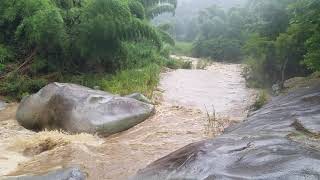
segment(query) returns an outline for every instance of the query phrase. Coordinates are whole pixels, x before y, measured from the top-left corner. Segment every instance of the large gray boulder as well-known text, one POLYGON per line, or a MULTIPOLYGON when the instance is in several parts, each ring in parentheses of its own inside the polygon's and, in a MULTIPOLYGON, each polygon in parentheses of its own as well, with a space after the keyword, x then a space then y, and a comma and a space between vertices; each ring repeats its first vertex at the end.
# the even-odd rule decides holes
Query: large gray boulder
POLYGON ((196 179, 202 180, 221 179, 227 180, 230 179, 285 179, 296 180, 301 179, 316 180, 320 180, 320 84, 311 88, 303 88, 297 91, 292 92, 285 96, 278 97, 255 113, 244 122, 229 128, 225 134, 214 139, 200 142, 189 145, 175 152, 152 163, 144 169, 140 170, 133 179, 141 180, 196 179))
POLYGON ((19 123, 26 128, 35 130, 50 129, 61 129, 73 133, 80 133, 84 132, 93 134, 97 133, 101 135, 108 135, 125 130, 143 121, 151 115, 154 110, 154 106, 131 98, 116 96, 106 92, 92 89, 78 85, 63 83, 51 83, 43 88, 37 93, 23 99, 18 108, 16 116, 19 123))

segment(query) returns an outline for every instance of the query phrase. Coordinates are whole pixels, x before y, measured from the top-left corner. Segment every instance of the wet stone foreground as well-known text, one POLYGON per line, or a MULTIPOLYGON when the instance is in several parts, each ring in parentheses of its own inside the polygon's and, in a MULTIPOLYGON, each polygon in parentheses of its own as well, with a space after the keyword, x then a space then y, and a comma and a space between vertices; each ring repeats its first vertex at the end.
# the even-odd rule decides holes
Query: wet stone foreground
POLYGON ((304 88, 291 92, 287 95, 278 97, 260 110, 251 115, 246 121, 231 127, 223 135, 211 140, 194 143, 152 163, 144 169, 139 171, 134 179, 238 179, 320 179, 320 84, 315 86, 304 88))

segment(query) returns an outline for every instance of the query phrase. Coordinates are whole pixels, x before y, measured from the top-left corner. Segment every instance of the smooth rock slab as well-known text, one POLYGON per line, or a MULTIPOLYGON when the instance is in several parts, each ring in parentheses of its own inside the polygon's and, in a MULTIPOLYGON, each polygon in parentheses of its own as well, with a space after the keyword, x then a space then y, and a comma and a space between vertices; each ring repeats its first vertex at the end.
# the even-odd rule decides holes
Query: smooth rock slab
POLYGON ((151 115, 154 110, 154 106, 131 98, 117 96, 103 91, 95 90, 79 85, 63 83, 51 83, 43 88, 37 93, 23 99, 18 108, 16 116, 19 123, 26 128, 35 130, 50 129, 61 129, 73 133, 88 133, 104 135, 108 135, 125 130, 143 121, 151 115))
POLYGON ((144 169, 140 170, 133 179, 140 180, 158 180, 197 179, 202 180, 221 179, 226 180, 233 179, 284 179, 297 180, 301 179, 316 180, 320 180, 320 100, 320 84, 310 88, 305 88, 292 92, 285 96, 278 97, 255 113, 244 122, 227 129, 225 134, 214 139, 200 142, 189 145, 175 152, 152 163, 144 169))

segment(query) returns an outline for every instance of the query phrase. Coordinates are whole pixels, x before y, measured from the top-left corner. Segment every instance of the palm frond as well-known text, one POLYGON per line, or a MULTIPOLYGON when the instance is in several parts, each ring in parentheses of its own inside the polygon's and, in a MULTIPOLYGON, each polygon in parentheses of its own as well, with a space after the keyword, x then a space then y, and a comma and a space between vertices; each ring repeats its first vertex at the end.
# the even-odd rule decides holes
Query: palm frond
POLYGON ((174 40, 171 36, 172 35, 170 35, 166 32, 162 30, 159 29, 158 32, 160 37, 162 41, 169 44, 173 46, 175 45, 175 41, 174 40))
POLYGON ((149 19, 152 19, 157 16, 163 13, 167 13, 166 12, 170 13, 174 13, 175 11, 175 7, 169 4, 162 4, 164 5, 159 5, 147 10, 146 14, 149 19))
POLYGON ((175 7, 174 8, 178 7, 177 6, 177 0, 140 0, 140 1, 146 8, 150 8, 154 6, 156 6, 162 4, 169 4, 175 7))

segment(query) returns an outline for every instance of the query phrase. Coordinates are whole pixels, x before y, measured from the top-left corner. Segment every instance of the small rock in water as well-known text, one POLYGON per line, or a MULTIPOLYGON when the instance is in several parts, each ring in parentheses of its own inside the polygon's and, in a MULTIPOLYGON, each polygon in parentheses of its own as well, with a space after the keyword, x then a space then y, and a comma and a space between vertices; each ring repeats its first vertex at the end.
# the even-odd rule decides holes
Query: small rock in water
POLYGON ((10 177, 5 180, 84 180, 86 179, 86 175, 78 168, 68 168, 66 169, 61 169, 50 172, 44 175, 33 175, 14 177, 10 177))
POLYGON ((4 103, 6 102, 0 100, 0 111, 5 109, 7 104, 8 103, 4 103))
POLYGON ((101 90, 100 86, 94 86, 93 89, 97 90, 101 90))

